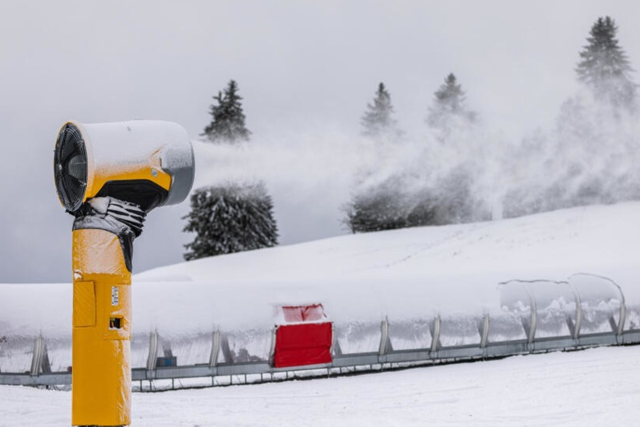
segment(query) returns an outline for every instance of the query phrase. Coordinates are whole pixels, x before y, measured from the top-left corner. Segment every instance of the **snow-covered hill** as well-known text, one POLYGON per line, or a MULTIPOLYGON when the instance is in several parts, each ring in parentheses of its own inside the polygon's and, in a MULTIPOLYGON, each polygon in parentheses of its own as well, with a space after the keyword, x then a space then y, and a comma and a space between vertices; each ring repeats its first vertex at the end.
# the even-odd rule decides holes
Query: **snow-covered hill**
MULTIPOLYGON (((338 321, 377 320, 386 315, 393 319, 424 315, 430 311, 471 311, 479 313, 498 307, 497 283, 515 279, 538 279, 561 280, 575 273, 590 273, 610 277, 620 285, 628 299, 638 302, 640 266, 636 259, 640 249, 640 202, 578 208, 501 221, 438 227, 427 227, 339 237, 301 244, 216 257, 154 269, 134 276, 134 331, 148 331, 156 328, 167 333, 209 331, 214 327, 239 329, 273 325, 273 305, 322 302, 329 316, 338 321)), ((71 311, 71 289, 68 284, 48 285, 0 285, 0 326, 8 333, 30 334, 41 330, 50 335, 68 335, 71 311)))
POLYGON ((209 258, 150 270, 136 275, 135 282, 184 281, 205 281, 215 283, 234 281, 306 281, 310 279, 338 280, 349 282, 355 279, 431 281, 435 278, 456 279, 461 276, 489 275, 503 281, 517 276, 522 278, 559 277, 586 270, 602 274, 618 273, 621 267, 631 267, 637 250, 640 246, 640 203, 626 203, 610 206, 595 206, 570 209, 499 221, 435 227, 423 227, 338 237, 295 245, 209 258))
POLYGON ((138 290, 158 288, 163 281, 193 282, 184 288, 232 301, 235 306, 311 302, 322 301, 337 313, 362 320, 386 314, 397 318, 423 314, 429 309, 450 311, 490 310, 496 306, 496 284, 510 280, 562 280, 575 273, 589 273, 610 277, 622 287, 626 295, 636 301, 640 266, 635 255, 640 252, 640 203, 626 203, 610 206, 583 207, 500 221, 436 227, 425 227, 339 237, 301 244, 211 258, 155 269, 136 275, 134 280, 138 290))

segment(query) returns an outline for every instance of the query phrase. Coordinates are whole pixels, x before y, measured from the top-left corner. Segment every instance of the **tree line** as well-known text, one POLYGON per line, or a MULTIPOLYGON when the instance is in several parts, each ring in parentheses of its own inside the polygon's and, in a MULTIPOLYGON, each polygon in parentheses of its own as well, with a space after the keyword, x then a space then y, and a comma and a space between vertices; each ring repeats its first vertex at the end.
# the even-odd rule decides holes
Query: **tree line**
MULTIPOLYGON (((535 135, 514 149, 513 155, 539 160, 544 173, 552 174, 556 179, 548 186, 523 185, 510 191, 502 197, 501 215, 509 217, 580 205, 625 200, 640 200, 640 186, 616 176, 616 191, 604 187, 596 174, 585 174, 585 169, 599 152, 599 144, 618 144, 602 127, 603 121, 615 124, 637 113, 637 87, 630 75, 633 71, 629 59, 617 40, 617 24, 609 16, 598 18, 591 28, 575 69, 577 79, 584 91, 571 97, 561 106, 552 145, 546 136, 535 135), (576 156, 549 155, 536 159, 543 151, 555 150, 559 153, 568 147, 579 147, 576 156), (553 161, 563 158, 563 164, 553 161)), ((345 208, 344 224, 354 233, 377 231, 418 226, 451 224, 491 219, 494 214, 487 206, 479 206, 473 191, 474 171, 462 165, 452 168, 433 185, 410 188, 403 184, 411 171, 400 171, 381 180, 371 180, 376 171, 356 171, 358 181, 345 208)), ((186 260, 278 245, 278 231, 271 198, 263 182, 245 183, 231 183, 195 189, 191 197, 191 210, 184 230, 195 233, 194 241, 186 245, 186 260)), ((466 94, 454 73, 449 73, 436 91, 424 120, 439 146, 446 147, 455 144, 461 134, 472 135, 479 123, 479 115, 467 107, 466 94)), ((247 127, 237 82, 231 80, 226 87, 213 98, 215 102, 210 108, 211 121, 201 135, 210 143, 233 144, 250 142, 251 134, 247 127)), ((384 83, 380 82, 360 121, 363 136, 376 144, 402 144, 406 142, 406 134, 398 125, 390 92, 384 83)), ((604 165, 602 174, 614 173, 615 164, 604 165)))

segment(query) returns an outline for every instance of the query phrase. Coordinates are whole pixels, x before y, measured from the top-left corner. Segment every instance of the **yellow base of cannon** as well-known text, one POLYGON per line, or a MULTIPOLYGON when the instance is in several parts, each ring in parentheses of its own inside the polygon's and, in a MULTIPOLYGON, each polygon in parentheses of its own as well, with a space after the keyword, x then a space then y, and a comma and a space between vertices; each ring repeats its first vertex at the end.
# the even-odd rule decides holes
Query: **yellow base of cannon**
POLYGON ((72 389, 72 425, 121 426, 130 424, 131 379, 130 352, 131 328, 131 274, 126 267, 122 247, 118 236, 110 232, 96 229, 73 230, 73 300, 72 389))

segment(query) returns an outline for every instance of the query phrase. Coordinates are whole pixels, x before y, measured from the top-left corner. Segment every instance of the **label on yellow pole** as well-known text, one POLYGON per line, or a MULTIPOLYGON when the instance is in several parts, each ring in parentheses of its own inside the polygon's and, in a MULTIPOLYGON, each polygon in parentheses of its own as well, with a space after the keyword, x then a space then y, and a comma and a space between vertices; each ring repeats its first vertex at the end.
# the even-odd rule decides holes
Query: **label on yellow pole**
POLYGON ((112 286, 111 295, 111 305, 114 306, 118 306, 119 301, 119 297, 118 286, 112 286))

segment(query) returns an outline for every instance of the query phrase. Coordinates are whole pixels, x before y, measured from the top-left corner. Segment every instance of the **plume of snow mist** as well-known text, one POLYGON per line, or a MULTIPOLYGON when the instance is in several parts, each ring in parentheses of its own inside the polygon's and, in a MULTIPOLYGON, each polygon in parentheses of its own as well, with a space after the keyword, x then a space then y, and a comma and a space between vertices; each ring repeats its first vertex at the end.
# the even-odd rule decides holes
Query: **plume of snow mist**
POLYGON ((556 126, 538 131, 519 140, 508 140, 499 132, 479 124, 454 126, 444 135, 425 128, 415 135, 404 134, 403 138, 374 140, 334 130, 320 129, 314 132, 277 134, 236 145, 194 142, 198 166, 194 188, 226 182, 264 181, 273 200, 282 243, 292 243, 345 233, 349 231, 344 223, 350 202, 354 196, 392 190, 400 202, 400 208, 408 212, 426 199, 442 213, 435 224, 475 221, 517 216, 572 206, 640 199, 640 168, 635 164, 640 157, 640 125, 636 114, 604 108, 587 95, 582 94, 567 101, 561 108, 556 126))
POLYGON ((401 141, 390 147, 374 147, 378 154, 356 182, 355 194, 371 194, 377 191, 388 191, 389 182, 396 193, 401 194, 398 209, 407 216, 416 205, 416 198, 429 201, 433 216, 427 224, 442 224, 512 217, 563 208, 593 204, 603 204, 640 199, 640 123, 638 111, 614 107, 595 98, 586 90, 566 101, 560 110, 556 124, 546 131, 541 130, 515 141, 506 140, 499 132, 480 125, 470 125, 460 122, 450 128, 446 134, 427 130, 410 141, 401 141))
POLYGON ((484 219, 503 191, 498 188, 500 149, 499 139, 475 127, 456 131, 455 137, 446 143, 440 142, 433 134, 426 132, 419 137, 410 138, 373 140, 332 130, 322 130, 312 133, 281 134, 241 144, 216 144, 194 141, 198 165, 194 188, 225 183, 264 181, 273 199, 282 243, 289 243, 348 232, 344 223, 345 209, 354 194, 378 191, 380 186, 392 180, 396 191, 408 205, 415 202, 423 194, 435 195, 437 200, 445 200, 458 191, 460 177, 472 198, 477 214, 472 214, 472 219, 484 219))
POLYGON ((518 176, 518 184, 513 186, 505 198, 505 211, 508 216, 512 216, 582 205, 610 203, 640 199, 640 169, 637 164, 640 159, 640 127, 637 112, 616 108, 597 100, 589 92, 584 91, 566 101, 561 108, 555 128, 546 133, 540 132, 522 142, 514 151, 514 156, 519 160, 515 166, 505 172, 505 176, 518 176))
POLYGON ((368 140, 332 130, 320 130, 313 133, 282 133, 240 144, 216 144, 194 141, 197 166, 195 189, 202 186, 221 184, 228 181, 241 182, 263 181, 274 201, 274 209, 282 243, 291 243, 346 233, 341 223, 342 205, 349 199, 354 171, 361 169, 362 165, 370 162, 373 154, 368 140))

